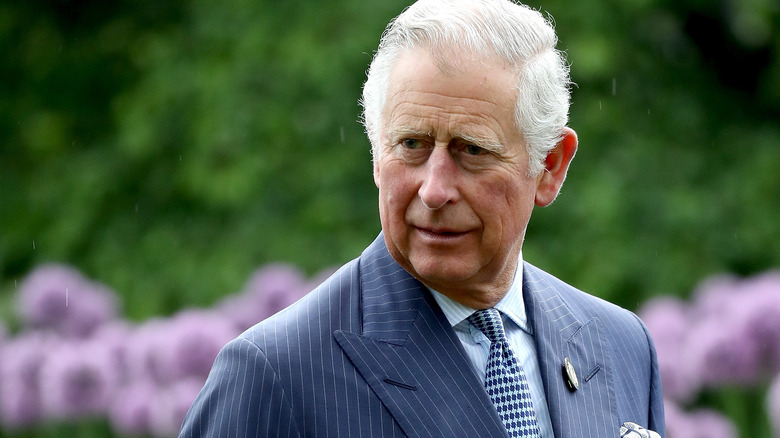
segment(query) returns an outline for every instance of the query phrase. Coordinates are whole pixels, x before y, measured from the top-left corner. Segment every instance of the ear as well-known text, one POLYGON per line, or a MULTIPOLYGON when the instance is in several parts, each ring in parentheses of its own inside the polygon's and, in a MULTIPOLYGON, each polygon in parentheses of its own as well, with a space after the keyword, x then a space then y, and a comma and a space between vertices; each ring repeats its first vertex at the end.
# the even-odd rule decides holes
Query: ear
POLYGON ((373 157, 373 176, 376 187, 379 188, 379 180, 380 182, 379 175, 379 171, 380 173, 379 166, 378 157, 374 156, 373 157))
POLYGON ((535 205, 542 207, 547 206, 553 202, 557 196, 564 181, 570 164, 576 152, 578 144, 577 136, 575 131, 568 127, 564 127, 561 138, 555 147, 550 151, 545 159, 545 169, 541 172, 537 178, 537 187, 535 199, 535 205))

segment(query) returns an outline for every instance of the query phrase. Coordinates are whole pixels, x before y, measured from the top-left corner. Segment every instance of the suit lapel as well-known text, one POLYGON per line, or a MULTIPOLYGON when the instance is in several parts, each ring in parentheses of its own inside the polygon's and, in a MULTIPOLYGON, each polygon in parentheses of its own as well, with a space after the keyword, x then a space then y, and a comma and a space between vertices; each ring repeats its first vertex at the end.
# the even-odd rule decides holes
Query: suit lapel
POLYGON ((608 436, 614 435, 618 427, 614 389, 612 382, 611 360, 608 344, 600 333, 600 322, 597 318, 581 321, 576 312, 576 304, 562 298, 561 294, 566 293, 564 286, 529 264, 525 264, 523 290, 529 323, 533 329, 544 387, 555 437, 608 436), (563 366, 564 358, 570 358, 579 381, 579 389, 573 391, 569 389, 563 366))
POLYGON ((382 243, 379 248, 376 241, 361 258, 361 284, 362 334, 339 330, 334 333, 335 338, 346 354, 407 435, 424 437, 479 436, 506 436, 506 431, 487 394, 468 360, 456 335, 438 306, 421 284, 395 263, 382 243))

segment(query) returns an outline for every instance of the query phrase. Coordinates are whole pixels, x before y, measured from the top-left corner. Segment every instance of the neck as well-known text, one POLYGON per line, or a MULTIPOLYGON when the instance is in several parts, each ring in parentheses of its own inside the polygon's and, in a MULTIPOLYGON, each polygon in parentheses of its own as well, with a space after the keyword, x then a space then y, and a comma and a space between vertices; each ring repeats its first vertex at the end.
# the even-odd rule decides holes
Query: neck
POLYGON ((471 288, 467 289, 456 287, 448 287, 444 285, 430 284, 428 282, 422 281, 427 287, 436 291, 459 303, 476 310, 494 307, 508 292, 512 284, 514 277, 514 274, 507 279, 502 278, 498 281, 477 289, 471 288))

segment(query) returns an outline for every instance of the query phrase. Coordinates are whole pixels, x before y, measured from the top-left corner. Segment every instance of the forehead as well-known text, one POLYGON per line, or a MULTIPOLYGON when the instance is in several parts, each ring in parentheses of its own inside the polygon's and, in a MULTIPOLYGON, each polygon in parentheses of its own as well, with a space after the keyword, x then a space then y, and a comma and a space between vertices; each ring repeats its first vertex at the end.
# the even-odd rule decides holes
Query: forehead
POLYGON ((395 64, 390 77, 387 97, 382 118, 385 132, 402 126, 419 130, 424 130, 437 137, 462 130, 464 134, 485 136, 490 133, 502 142, 512 141, 513 134, 519 135, 514 117, 517 92, 516 87, 517 73, 498 62, 490 59, 481 59, 465 54, 452 54, 445 63, 441 57, 434 57, 426 50, 417 49, 402 52, 395 64))

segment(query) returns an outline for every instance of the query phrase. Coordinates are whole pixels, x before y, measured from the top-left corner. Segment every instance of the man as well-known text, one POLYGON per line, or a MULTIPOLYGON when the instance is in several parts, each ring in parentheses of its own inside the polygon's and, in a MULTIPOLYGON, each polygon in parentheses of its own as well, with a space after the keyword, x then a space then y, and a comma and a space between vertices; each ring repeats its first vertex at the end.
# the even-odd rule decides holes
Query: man
POLYGON ((629 312, 577 290, 522 260, 521 249, 533 205, 546 206, 556 198, 578 145, 575 132, 567 127, 569 75, 553 30, 538 12, 505 0, 419 0, 389 25, 369 71, 363 94, 364 120, 373 151, 382 233, 363 253, 294 305, 248 330, 221 351, 205 386, 186 417, 180 437, 351 436, 487 437, 500 436, 570 437, 612 437, 652 429, 664 434, 662 397, 653 344, 640 320, 629 312))

